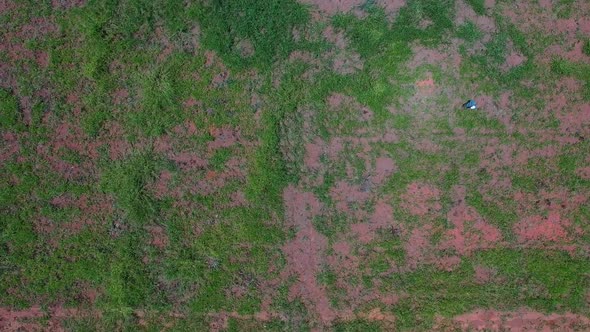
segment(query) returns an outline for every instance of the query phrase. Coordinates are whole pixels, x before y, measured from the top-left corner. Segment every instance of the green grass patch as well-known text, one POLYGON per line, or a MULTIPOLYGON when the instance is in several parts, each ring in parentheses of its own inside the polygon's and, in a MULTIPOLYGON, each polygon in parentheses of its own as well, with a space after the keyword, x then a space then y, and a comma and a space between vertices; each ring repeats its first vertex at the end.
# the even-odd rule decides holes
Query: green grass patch
POLYGON ((283 59, 295 48, 296 44, 292 39, 292 28, 305 24, 309 18, 309 14, 302 5, 293 0, 281 0, 268 2, 252 0, 242 0, 232 1, 216 1, 197 7, 199 20, 204 33, 203 44, 209 48, 215 49, 229 64, 242 68, 254 65, 260 68, 268 68, 276 60, 283 59), (250 41, 254 52, 251 57, 243 57, 237 45, 244 40, 250 41))
POLYGON ((156 177, 157 171, 166 167, 166 163, 149 153, 138 153, 123 161, 113 163, 106 168, 101 178, 100 188, 105 192, 113 195, 117 200, 116 206, 124 211, 125 215, 131 222, 139 224, 145 224, 151 221, 155 221, 159 215, 161 207, 161 203, 148 193, 145 186, 156 177))
POLYGON ((458 37, 463 39, 468 42, 473 42, 478 40, 483 37, 483 33, 482 32, 473 22, 469 21, 464 24, 458 27, 456 33, 458 37))
POLYGON ((530 250, 525 251, 504 249, 496 249, 479 253, 470 261, 464 260, 460 267, 451 272, 444 272, 426 268, 391 281, 397 285, 395 289, 401 289, 409 294, 409 298, 401 302, 394 310, 394 314, 398 317, 397 326, 402 329, 430 328, 433 323, 434 315, 439 314, 445 317, 450 317, 476 309, 490 308, 509 311, 521 307, 523 303, 532 309, 547 312, 558 310, 559 306, 566 306, 576 312, 582 312, 584 308, 584 290, 589 285, 585 273, 590 270, 590 265, 582 260, 573 258, 565 253, 530 250), (498 270, 499 281, 483 285, 475 284, 473 277, 473 266, 475 262, 498 270))
POLYGON ((21 118, 19 110, 19 105, 17 100, 13 94, 8 91, 4 89, 0 89, 0 128, 7 130, 17 130, 22 127, 21 118))
POLYGON ((485 15, 485 1, 483 0, 467 0, 466 2, 471 6, 476 13, 476 14, 481 15, 485 15))
POLYGON ((456 112, 456 126, 464 128, 468 131, 473 131, 474 129, 483 128, 495 130, 499 131, 504 129, 503 124, 498 120, 487 116, 480 111, 476 110, 463 110, 463 109, 456 112))

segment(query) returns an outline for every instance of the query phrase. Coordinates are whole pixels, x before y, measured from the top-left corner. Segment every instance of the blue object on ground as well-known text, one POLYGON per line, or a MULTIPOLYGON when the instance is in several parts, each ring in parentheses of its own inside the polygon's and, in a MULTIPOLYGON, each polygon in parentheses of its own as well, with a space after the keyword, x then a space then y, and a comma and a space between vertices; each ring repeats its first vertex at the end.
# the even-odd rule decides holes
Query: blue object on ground
POLYGON ((464 108, 471 109, 476 109, 477 107, 477 105, 475 101, 470 99, 465 103, 463 105, 464 108))

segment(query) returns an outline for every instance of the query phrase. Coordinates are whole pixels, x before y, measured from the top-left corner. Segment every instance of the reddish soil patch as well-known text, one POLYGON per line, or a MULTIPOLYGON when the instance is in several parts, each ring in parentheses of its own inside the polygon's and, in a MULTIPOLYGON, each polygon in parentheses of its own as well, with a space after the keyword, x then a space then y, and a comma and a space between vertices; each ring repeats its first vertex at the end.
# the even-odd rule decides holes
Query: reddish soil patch
POLYGON ((46 68, 48 67, 50 62, 50 58, 49 53, 42 51, 40 51, 35 53, 35 60, 40 67, 42 68, 46 68))
POLYGON ((97 144, 89 144, 89 139, 81 127, 71 124, 67 122, 63 122, 57 126, 51 141, 51 148, 56 155, 59 155, 60 149, 69 149, 89 158, 94 159, 98 158, 97 144))
POLYGON ((552 9, 553 5, 552 2, 552 0, 539 0, 539 3, 540 7, 547 9, 552 9))
POLYGON ((201 108, 203 103, 197 100, 193 97, 192 96, 183 102, 183 104, 184 108, 188 109, 192 109, 196 107, 201 108))
POLYGON ((345 49, 348 45, 348 41, 345 36, 344 32, 340 31, 336 32, 332 26, 328 26, 325 30, 324 28, 323 34, 324 38, 329 42, 333 44, 338 48, 341 49, 345 49))
POLYGON ((320 202, 310 193, 302 192, 290 185, 284 191, 283 195, 285 206, 286 224, 298 230, 295 238, 283 246, 283 251, 286 257, 287 265, 284 274, 297 276, 297 280, 289 289, 289 299, 300 298, 307 308, 310 314, 316 314, 322 323, 328 325, 336 318, 336 314, 330 305, 325 289, 316 283, 316 274, 321 271, 323 263, 323 253, 327 247, 327 238, 316 231, 312 224, 312 218, 321 212, 320 202))
POLYGON ((84 214, 92 215, 96 217, 103 215, 110 215, 113 211, 113 199, 108 195, 94 193, 96 194, 90 195, 83 194, 76 198, 66 194, 54 197, 50 202, 54 207, 61 208, 77 208, 84 214))
POLYGON ((319 60, 311 53, 303 51, 298 50, 293 52, 289 55, 289 61, 293 62, 298 61, 313 65, 319 65, 319 60))
POLYGON ((211 67, 216 61, 217 63, 217 56, 215 52, 210 50, 206 50, 204 54, 205 58, 205 62, 204 64, 206 68, 211 67))
POLYGON ((462 0, 458 0, 456 3, 455 14, 456 12, 456 24, 461 25, 469 21, 473 22, 484 34, 482 41, 484 43, 488 42, 491 38, 492 34, 496 32, 497 29, 495 20, 491 17, 483 16, 476 14, 472 7, 466 3, 462 0))
POLYGON ((42 311, 40 306, 34 306, 29 309, 25 310, 13 310, 0 307, 0 330, 5 331, 37 331, 41 329, 38 323, 28 322, 32 320, 38 319, 45 316, 45 313, 42 311))
POLYGON ((247 293, 248 291, 246 287, 241 285, 234 285, 227 289, 226 290, 226 297, 229 298, 240 299, 244 297, 247 293))
POLYGON ((459 266, 461 262, 461 258, 457 256, 444 256, 446 257, 441 257, 435 260, 434 262, 436 267, 441 270, 445 271, 450 272, 454 270, 459 266))
POLYGON ((439 212, 442 207, 439 201, 440 197, 440 190, 432 185, 418 182, 413 182, 407 186, 406 192, 401 195, 402 200, 401 207, 412 215, 419 216, 424 216, 439 212))
POLYGON ((349 100, 351 97, 338 93, 334 93, 327 97, 327 103, 330 107, 335 108, 340 107, 344 102, 349 100))
POLYGON ((577 23, 575 19, 573 18, 569 18, 567 19, 558 19, 555 26, 556 26, 558 32, 563 34, 567 33, 571 34, 576 33, 577 29, 577 23))
POLYGON ((334 251, 334 254, 327 257, 327 261, 330 266, 338 275, 339 279, 337 283, 343 285, 345 289, 350 287, 347 287, 346 283, 349 277, 353 275, 358 273, 360 261, 358 257, 352 254, 352 250, 351 246, 348 242, 344 241, 340 241, 333 244, 332 247, 334 251))
POLYGON ((537 214, 541 211, 546 212, 556 212, 565 215, 576 211, 588 201, 588 196, 583 193, 573 193, 563 189, 562 190, 548 191, 543 190, 536 194, 529 194, 522 192, 516 192, 513 196, 514 201, 518 203, 518 210, 521 216, 527 217, 531 215, 537 214))
POLYGON ((392 159, 387 157, 381 157, 376 159, 375 166, 374 175, 372 178, 373 183, 377 184, 381 184, 392 174, 397 171, 397 167, 392 159))
POLYGON ((174 46, 170 41, 163 27, 159 26, 155 28, 155 36, 156 42, 160 44, 162 46, 162 50, 158 56, 157 59, 158 62, 162 62, 165 61, 174 50, 174 46))
POLYGON ((223 70, 223 71, 213 77, 211 83, 214 88, 219 88, 225 86, 230 75, 229 71, 225 70, 223 70))
POLYGON ((151 238, 150 244, 157 248, 161 250, 166 248, 169 242, 168 235, 167 237, 166 231, 163 227, 159 226, 151 226, 147 228, 147 229, 150 234, 151 238))
POLYGON ((86 0, 52 0, 52 4, 53 8, 64 9, 70 9, 76 7, 82 7, 86 4, 86 0))
POLYGON ((427 139, 423 139, 414 143, 414 146, 417 150, 422 151, 428 153, 436 153, 440 152, 442 148, 437 144, 427 139))
POLYGON ((245 177, 245 172, 243 168, 245 161, 236 158, 232 158, 226 162, 223 172, 218 172, 210 170, 206 172, 205 177, 196 181, 191 178, 193 177, 185 177, 185 181, 182 186, 182 190, 195 194, 204 195, 209 195, 214 193, 224 187, 227 181, 234 180, 242 181, 245 177))
POLYGON ((335 137, 333 138, 332 138, 327 148, 328 155, 331 160, 335 160, 337 159, 340 152, 344 150, 343 139, 339 137, 335 137))
POLYGON ((392 328, 394 323, 396 319, 394 315, 386 313, 381 312, 381 308, 377 307, 368 312, 367 314, 361 315, 361 317, 363 317, 370 321, 379 321, 385 324, 382 326, 385 328, 392 328))
POLYGON ((428 73, 427 78, 423 80, 417 81, 416 84, 417 87, 420 88, 426 89, 431 88, 435 86, 435 82, 433 78, 431 73, 428 73))
POLYGON ((311 169, 320 169, 321 165, 320 159, 323 154, 325 144, 320 138, 316 138, 313 143, 307 143, 305 147, 306 152, 304 159, 305 166, 311 169))
POLYGON ((494 102, 494 98, 488 95, 479 95, 475 98, 476 100, 479 108, 482 109, 489 111, 493 111, 496 107, 496 106, 494 102))
POLYGON ((247 58, 253 56, 255 52, 253 45, 250 40, 244 39, 246 40, 242 40, 236 44, 236 47, 238 51, 242 57, 247 58))
POLYGON ((210 135, 214 138, 214 141, 208 143, 209 150, 214 150, 220 148, 224 148, 229 147, 235 144, 239 141, 240 137, 239 132, 229 127, 224 127, 220 128, 212 127, 209 131, 210 135))
POLYGON ((413 229, 407 241, 404 245, 404 247, 406 254, 406 263, 408 268, 412 270, 417 268, 421 264, 429 261, 431 257, 433 247, 430 239, 432 235, 433 228, 431 224, 427 224, 424 226, 413 229))
POLYGON ((89 283, 83 282, 79 284, 80 292, 78 296, 82 301, 91 305, 93 305, 96 303, 96 299, 100 296, 100 291, 94 288, 91 287, 89 283))
POLYGON ((500 231, 495 227, 491 225, 479 215, 475 209, 466 205, 465 198, 465 188, 461 186, 455 186, 453 189, 454 205, 447 215, 448 220, 453 224, 454 228, 446 232, 446 240, 442 242, 441 247, 444 249, 449 248, 454 248, 456 252, 462 255, 469 255, 474 251, 478 249, 483 249, 492 248, 502 237, 500 231))
POLYGON ((427 19, 423 19, 419 22, 418 27, 421 29, 425 29, 433 24, 434 23, 430 20, 427 19))
POLYGON ((232 193, 230 197, 231 202, 230 203, 230 207, 236 207, 245 206, 249 203, 248 202, 244 193, 240 191, 235 191, 237 192, 232 193))
POLYGON ((374 239, 376 232, 380 229, 384 229, 391 228, 393 232, 398 232, 398 225, 395 224, 393 217, 393 209, 389 204, 383 201, 378 201, 375 205, 374 211, 369 223, 358 223, 351 225, 352 232, 358 235, 359 241, 363 243, 369 243, 374 239))
POLYGON ((14 310, 0 307, 0 330, 5 331, 64 331, 62 324, 62 320, 73 317, 91 317, 95 319, 99 317, 100 313, 92 311, 83 311, 73 308, 65 308, 60 305, 53 306, 49 308, 48 312, 44 312, 39 305, 33 305, 30 309, 22 310, 14 310), (47 321, 47 325, 42 325, 42 321, 47 321))
POLYGON ((50 113, 47 113, 43 123, 56 129, 50 134, 48 142, 37 145, 36 149, 37 153, 45 159, 54 171, 66 179, 75 180, 91 177, 95 172, 95 166, 92 161, 98 157, 98 149, 102 143, 98 141, 90 139, 79 125, 60 121, 50 113), (81 161, 75 163, 67 161, 61 159, 63 155, 69 152, 75 152, 81 157, 81 161))
POLYGON ((406 5, 406 0, 376 0, 375 3, 379 6, 383 8, 388 15, 389 17, 393 17, 398 13, 400 9, 406 5))
POLYGON ((30 126, 32 122, 32 111, 33 103, 31 97, 27 96, 21 96, 19 99, 20 104, 23 116, 23 120, 25 124, 25 125, 30 126))
POLYGON ((555 146, 548 146, 532 150, 525 150, 519 151, 517 155, 513 158, 515 163, 521 165, 526 165, 531 158, 544 158, 549 159, 553 158, 557 156, 559 152, 559 148, 555 146))
POLYGON ((54 21, 53 17, 32 17, 29 22, 21 26, 19 31, 16 33, 16 37, 24 39, 34 39, 57 33, 59 30, 58 25, 54 21))
POLYGON ((374 114, 369 107, 363 106, 360 110, 360 115, 359 120, 364 121, 368 121, 372 119, 374 114))
POLYGON ((590 125, 590 104, 584 104, 580 105, 577 105, 572 108, 564 110, 561 114, 557 114, 557 117, 560 121, 560 131, 565 134, 573 134, 582 132, 586 132, 585 127, 590 125), (567 110, 570 112, 565 112, 567 110))
POLYGON ((54 222, 46 217, 42 216, 40 216, 34 220, 34 226, 33 224, 34 229, 37 234, 46 235, 50 234, 55 230, 56 226, 54 222))
POLYGON ((525 62, 526 58, 525 56, 517 52, 513 52, 507 56, 504 65, 502 66, 503 70, 507 70, 518 66, 525 62))
POLYGON ((214 315, 209 322, 209 327, 210 331, 214 332, 221 331, 225 331, 228 329, 229 325, 229 318, 230 318, 228 314, 221 313, 217 313, 219 314, 214 315))
POLYGON ((566 331, 580 331, 590 329, 590 319, 583 316, 570 313, 546 315, 538 312, 528 310, 524 308, 515 312, 500 312, 493 310, 478 310, 458 316, 453 319, 455 326, 464 330, 470 330, 511 331, 547 331, 551 330, 566 331))
POLYGON ((590 180, 590 167, 584 167, 576 169, 576 175, 583 179, 588 180, 590 180))
POLYGON ((115 91, 112 96, 113 100, 113 103, 116 105, 121 105, 126 103, 129 96, 129 93, 127 89, 122 88, 115 91))
POLYGON ((109 157, 113 160, 120 160, 126 157, 130 153, 132 148, 130 143, 124 138, 125 134, 124 130, 119 123, 113 122, 109 122, 105 124, 106 134, 103 138, 102 134, 100 139, 106 141, 109 147, 109 157))
MULTIPOLYGON (((335 186, 330 189, 330 194, 335 203, 336 207, 339 212, 350 213, 354 211, 349 207, 353 204, 358 204, 362 205, 371 197, 370 193, 362 189, 360 185, 352 185, 345 181, 339 181, 335 186)), ((361 210, 357 210, 358 214, 361 214, 366 211, 361 210)))
POLYGON ((17 6, 16 3, 12 0, 0 0, 0 14, 4 14, 9 12, 13 10, 18 7, 17 6))
POLYGON ((509 109, 511 106, 510 100, 512 95, 512 92, 508 91, 501 93, 500 99, 498 103, 501 109, 509 109))
POLYGON ((364 62, 361 58, 359 53, 353 52, 340 52, 335 56, 332 67, 334 71, 340 74, 345 75, 352 74, 359 70, 362 70, 364 67, 364 62))
POLYGON ((186 137, 195 136, 197 133, 197 128, 194 122, 188 119, 182 124, 178 125, 173 128, 173 132, 179 137, 186 137))
POLYGON ((590 36, 590 18, 584 17, 583 17, 579 19, 578 24, 578 25, 580 32, 586 36, 590 36))
POLYGON ((559 242, 568 242, 572 240, 569 230, 572 226, 572 222, 568 219, 564 218, 557 212, 549 212, 547 217, 537 215, 525 218, 514 225, 513 229, 518 238, 520 243, 536 243, 559 242))
POLYGON ((193 154, 189 152, 182 152, 171 156, 171 159, 176 162, 181 169, 184 170, 203 169, 208 165, 208 161, 200 156, 193 154))
POLYGON ((475 276, 474 274, 475 283, 482 285, 491 282, 495 277, 497 273, 495 269, 482 266, 479 265, 474 267, 475 276))
POLYGON ((408 67, 411 69, 415 69, 420 66, 428 64, 439 64, 444 61, 447 57, 446 55, 438 50, 425 47, 421 45, 416 45, 412 47, 412 49, 414 55, 412 59, 408 63, 408 67))
POLYGON ((18 138, 16 134, 8 132, 3 132, 0 137, 4 143, 0 146, 0 162, 2 164, 10 159, 15 155, 17 155, 20 151, 20 146, 18 138))
POLYGON ((568 40, 563 43, 566 46, 558 45, 553 45, 548 47, 540 58, 540 62, 546 64, 551 62, 555 58, 563 58, 568 60, 572 62, 579 62, 590 63, 590 57, 584 53, 583 49, 584 45, 584 42, 572 39, 573 40, 568 40))
POLYGON ((507 145, 500 144, 499 139, 493 138, 488 140, 487 144, 484 148, 480 156, 480 167, 486 171, 491 176, 491 180, 480 188, 480 193, 485 196, 486 191, 487 192, 498 190, 508 190, 512 188, 512 185, 509 177, 505 173, 505 168, 514 164, 513 157, 515 147, 513 144, 507 145))

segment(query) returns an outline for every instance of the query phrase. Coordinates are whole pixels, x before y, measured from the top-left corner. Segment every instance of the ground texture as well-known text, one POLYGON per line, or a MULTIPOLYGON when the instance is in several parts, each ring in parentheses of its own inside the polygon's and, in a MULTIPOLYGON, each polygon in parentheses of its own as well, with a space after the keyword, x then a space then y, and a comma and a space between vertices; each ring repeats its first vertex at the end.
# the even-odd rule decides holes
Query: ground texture
POLYGON ((583 0, 300 0, 164 1, 0 0, 0 331, 226 330, 333 331, 421 330, 562 331, 590 330, 590 3, 583 0), (460 109, 468 98, 478 101, 478 110, 460 109))

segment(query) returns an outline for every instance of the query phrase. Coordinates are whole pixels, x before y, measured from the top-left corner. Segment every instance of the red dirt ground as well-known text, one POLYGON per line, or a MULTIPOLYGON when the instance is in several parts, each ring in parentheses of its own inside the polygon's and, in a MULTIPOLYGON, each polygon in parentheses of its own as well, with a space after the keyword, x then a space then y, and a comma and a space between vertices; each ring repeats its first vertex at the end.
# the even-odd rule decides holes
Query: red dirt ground
POLYGON ((554 314, 546 315, 538 312, 522 309, 515 312, 501 312, 493 310, 479 310, 458 316, 454 318, 451 326, 459 328, 463 330, 510 331, 549 331, 555 329, 566 331, 581 331, 590 329, 590 319, 582 316, 569 313, 563 314, 554 314))
POLYGON ((428 223, 423 226, 416 228, 412 230, 408 239, 405 243, 404 247, 406 254, 406 261, 407 267, 411 270, 416 269, 420 265, 431 260, 433 246, 430 240, 433 228, 431 224, 428 223))
POLYGON ((369 221, 369 222, 351 224, 351 231, 357 235, 360 242, 363 243, 369 243, 374 239, 377 231, 381 229, 388 229, 392 228, 396 229, 400 226, 396 225, 393 218, 393 210, 390 204, 389 204, 384 201, 379 201, 375 204, 374 211, 369 221))
POLYGON ((300 298, 308 308, 309 312, 317 314, 320 321, 327 324, 334 320, 336 316, 330 305, 325 289, 316 283, 316 275, 321 269, 323 262, 323 253, 327 248, 327 239, 315 230, 312 224, 313 217, 320 214, 321 206, 318 200, 310 193, 302 192, 293 187, 287 187, 284 192, 286 221, 289 226, 298 229, 295 238, 286 244, 283 248, 287 261, 287 268, 284 273, 297 276, 297 280, 289 289, 289 299, 300 298))
POLYGON ((482 285, 493 281, 495 276, 498 272, 494 269, 483 266, 479 266, 479 265, 475 267, 475 274, 474 278, 476 283, 482 285))
POLYGON ((10 310, 0 307, 0 330, 5 331, 66 331, 62 325, 63 320, 74 317, 81 318, 97 318, 101 316, 100 312, 96 312, 85 310, 81 310, 73 308, 65 308, 61 305, 55 305, 50 307, 47 311, 42 310, 40 306, 34 306, 25 310, 10 310), (47 319, 46 325, 41 325, 40 319, 47 319))
POLYGON ((374 175, 372 178, 373 183, 378 185, 383 183, 387 179, 397 170, 395 163, 392 158, 386 157, 380 157, 376 159, 375 166, 374 175))
POLYGON ((537 242, 567 242, 572 241, 568 229, 572 228, 572 224, 570 220, 561 217, 558 212, 550 212, 547 217, 536 215, 529 217, 523 219, 514 225, 514 231, 520 242, 524 243, 537 242))
POLYGON ((408 185, 405 193, 401 195, 402 201, 401 207, 409 213, 416 216, 425 216, 430 214, 434 214, 440 211, 442 207, 439 201, 440 195, 441 195, 440 190, 429 184, 415 182, 408 185))
POLYGON ((454 228, 446 232, 441 249, 452 248, 461 255, 469 255, 476 250, 483 249, 493 248, 496 243, 501 240, 501 233, 497 228, 491 225, 477 213, 475 209, 469 206, 465 202, 465 196, 466 188, 459 186, 453 188, 453 194, 454 205, 448 213, 447 218, 452 224, 454 228))

